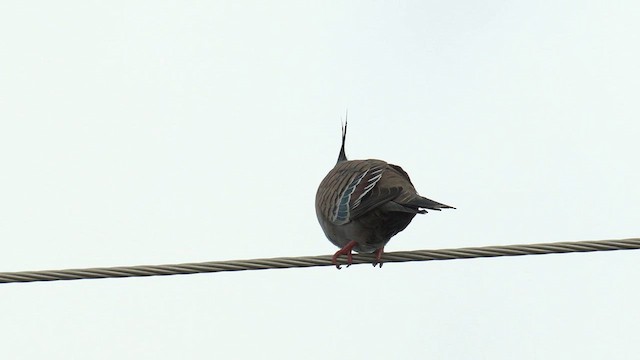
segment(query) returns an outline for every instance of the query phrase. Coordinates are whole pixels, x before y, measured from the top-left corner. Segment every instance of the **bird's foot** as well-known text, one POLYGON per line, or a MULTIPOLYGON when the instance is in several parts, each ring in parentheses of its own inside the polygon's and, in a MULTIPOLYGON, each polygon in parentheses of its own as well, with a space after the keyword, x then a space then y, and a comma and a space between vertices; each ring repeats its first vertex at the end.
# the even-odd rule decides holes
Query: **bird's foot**
POLYGON ((337 266, 335 267, 340 270, 342 265, 338 264, 338 257, 341 255, 346 255, 347 257, 347 268, 351 265, 353 260, 352 249, 357 245, 357 241, 350 241, 349 243, 335 253, 332 258, 332 263, 337 266))
POLYGON ((373 267, 375 267, 379 264, 381 269, 383 264, 382 257, 382 255, 384 251, 384 247, 381 248, 376 250, 375 253, 375 259, 373 263, 373 267))

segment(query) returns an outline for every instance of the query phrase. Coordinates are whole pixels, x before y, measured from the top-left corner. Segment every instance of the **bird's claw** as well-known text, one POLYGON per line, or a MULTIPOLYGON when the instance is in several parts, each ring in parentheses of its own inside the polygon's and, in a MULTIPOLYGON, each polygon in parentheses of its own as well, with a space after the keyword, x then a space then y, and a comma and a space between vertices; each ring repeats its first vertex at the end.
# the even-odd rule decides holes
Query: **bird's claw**
POLYGON ((350 241, 346 246, 339 250, 334 254, 332 258, 332 262, 336 267, 339 271, 340 270, 342 265, 338 264, 338 257, 341 255, 346 255, 347 257, 347 267, 348 267, 353 263, 353 258, 352 249, 358 244, 354 241, 350 241))
POLYGON ((351 266, 353 261, 353 256, 351 252, 349 250, 349 253, 343 254, 336 253, 333 257, 332 260, 333 263, 339 271, 342 267, 341 268, 341 264, 338 263, 338 259, 339 255, 346 255, 347 257, 347 261, 346 266, 347 268, 351 266))
POLYGON ((384 251, 384 247, 375 251, 375 258, 373 264, 374 269, 379 263, 380 267, 381 269, 383 264, 382 258, 382 255, 384 251))

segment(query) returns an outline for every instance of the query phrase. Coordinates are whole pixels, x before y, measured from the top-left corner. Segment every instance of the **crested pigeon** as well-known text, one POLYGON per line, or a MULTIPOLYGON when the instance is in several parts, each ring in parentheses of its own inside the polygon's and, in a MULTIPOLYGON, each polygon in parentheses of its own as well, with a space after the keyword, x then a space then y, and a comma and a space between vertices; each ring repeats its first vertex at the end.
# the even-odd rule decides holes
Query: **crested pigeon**
POLYGON ((347 126, 346 121, 342 131, 342 144, 336 165, 321 182, 317 191, 315 205, 318 220, 327 238, 340 249, 332 256, 332 262, 339 269, 338 259, 339 255, 346 255, 348 267, 352 262, 352 250, 361 253, 375 253, 374 268, 378 263, 382 268, 382 254, 389 239, 406 228, 416 215, 427 213, 426 209, 435 210, 455 208, 418 195, 407 173, 399 166, 375 159, 361 160, 347 160, 345 149, 347 126))

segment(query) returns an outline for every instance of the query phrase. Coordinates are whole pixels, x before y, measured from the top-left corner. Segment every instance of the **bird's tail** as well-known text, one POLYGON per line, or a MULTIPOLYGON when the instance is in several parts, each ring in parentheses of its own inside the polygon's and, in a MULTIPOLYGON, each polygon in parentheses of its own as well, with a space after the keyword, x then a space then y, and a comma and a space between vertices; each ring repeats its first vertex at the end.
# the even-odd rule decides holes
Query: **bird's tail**
POLYGON ((455 209, 455 207, 440 203, 427 198, 421 196, 417 196, 417 197, 411 200, 407 205, 411 205, 420 208, 434 210, 439 211, 442 209, 455 209))

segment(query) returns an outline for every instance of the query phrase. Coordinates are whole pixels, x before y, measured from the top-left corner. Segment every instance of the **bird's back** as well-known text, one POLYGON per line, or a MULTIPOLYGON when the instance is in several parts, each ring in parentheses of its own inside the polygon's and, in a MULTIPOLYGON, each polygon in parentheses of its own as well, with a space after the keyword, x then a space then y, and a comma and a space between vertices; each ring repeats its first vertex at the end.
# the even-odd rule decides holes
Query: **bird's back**
POLYGON ((327 237, 338 246, 342 246, 351 239, 360 239, 361 244, 357 251, 371 252, 384 245, 394 235, 406 228, 416 214, 420 212, 419 205, 413 203, 419 197, 406 172, 398 166, 387 163, 381 160, 370 159, 339 162, 327 175, 320 184, 316 196, 316 210, 318 219, 327 237))

